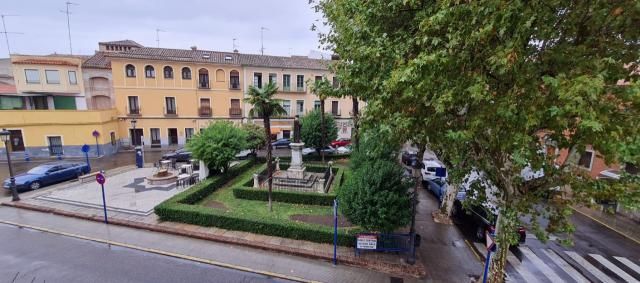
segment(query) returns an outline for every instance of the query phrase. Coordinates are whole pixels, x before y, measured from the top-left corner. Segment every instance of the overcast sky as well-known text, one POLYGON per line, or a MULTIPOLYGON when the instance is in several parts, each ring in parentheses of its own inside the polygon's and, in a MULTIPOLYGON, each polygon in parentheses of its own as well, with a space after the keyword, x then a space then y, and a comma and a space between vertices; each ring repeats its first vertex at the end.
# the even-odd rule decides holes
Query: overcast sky
MULTIPOLYGON (((209 0, 151 0, 147 1, 131 0, 71 0, 79 5, 70 5, 70 17, 73 54, 93 54, 98 47, 98 42, 126 39, 132 39, 145 46, 156 46, 156 28, 166 31, 160 33, 160 47, 187 49, 195 44, 199 49, 231 51, 233 47, 233 38, 236 38, 239 51, 245 53, 260 53, 260 26, 270 29, 264 32, 265 54, 276 55, 307 55, 312 50, 319 50, 317 32, 310 30, 311 25, 320 17, 305 0, 209 0)), ((8 0, 0 2, 0 14, 19 16, 5 16, 7 32, 20 32, 24 34, 9 34, 11 53, 32 54, 69 53, 66 15, 60 11, 66 9, 65 0, 8 0)), ((6 42, 3 34, 0 43, 0 58, 8 57, 6 42)))

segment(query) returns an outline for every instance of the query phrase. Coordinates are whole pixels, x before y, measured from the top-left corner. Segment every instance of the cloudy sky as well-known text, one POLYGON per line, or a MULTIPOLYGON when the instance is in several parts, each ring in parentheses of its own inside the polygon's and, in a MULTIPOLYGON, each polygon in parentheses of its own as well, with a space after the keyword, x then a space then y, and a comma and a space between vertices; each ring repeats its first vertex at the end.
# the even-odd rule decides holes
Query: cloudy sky
MULTIPOLYGON (((71 34, 74 54, 93 54, 98 47, 98 42, 125 39, 132 39, 146 46, 156 46, 156 28, 166 31, 160 33, 160 47, 187 49, 195 44, 200 49, 231 51, 233 47, 233 38, 237 39, 236 43, 240 52, 249 53, 260 53, 260 27, 269 28, 264 33, 265 54, 278 55, 307 55, 312 50, 319 50, 317 32, 310 30, 311 25, 320 17, 305 0, 209 0, 150 0, 146 1, 132 0, 71 0, 79 5, 70 5, 71 34)), ((11 53, 32 54, 69 53, 66 15, 60 11, 66 8, 64 0, 10 0, 0 2, 0 14, 15 15, 5 17, 7 32, 19 32, 23 34, 9 34, 11 53)), ((5 39, 3 34, 0 43, 0 58, 9 57, 5 39)))

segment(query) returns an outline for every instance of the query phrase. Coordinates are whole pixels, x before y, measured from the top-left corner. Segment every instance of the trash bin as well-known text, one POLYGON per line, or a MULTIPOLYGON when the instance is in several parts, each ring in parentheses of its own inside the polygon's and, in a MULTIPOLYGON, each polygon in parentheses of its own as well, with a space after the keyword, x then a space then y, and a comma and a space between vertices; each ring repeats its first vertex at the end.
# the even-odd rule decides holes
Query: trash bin
POLYGON ((144 164, 144 158, 142 150, 143 150, 141 146, 137 146, 135 147, 136 161, 136 166, 139 168, 143 168, 144 164))

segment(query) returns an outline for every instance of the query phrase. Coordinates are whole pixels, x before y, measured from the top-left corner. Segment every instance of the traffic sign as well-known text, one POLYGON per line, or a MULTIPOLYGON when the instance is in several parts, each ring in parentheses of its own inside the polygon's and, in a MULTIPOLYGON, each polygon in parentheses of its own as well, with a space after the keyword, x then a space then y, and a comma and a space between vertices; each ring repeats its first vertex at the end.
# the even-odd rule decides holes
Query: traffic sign
POLYGON ((95 130, 92 132, 92 135, 97 138, 97 137, 101 136, 100 135, 99 131, 95 130))
POLYGON ((97 173, 96 176, 96 181, 97 183, 102 185, 104 184, 106 180, 104 175, 101 173, 97 173))
POLYGON ((494 240, 489 232, 486 232, 485 236, 486 240, 487 251, 491 251, 491 252, 495 251, 496 246, 494 240))
POLYGON ((84 144, 81 148, 82 152, 84 153, 88 153, 90 149, 90 146, 86 144, 84 144))

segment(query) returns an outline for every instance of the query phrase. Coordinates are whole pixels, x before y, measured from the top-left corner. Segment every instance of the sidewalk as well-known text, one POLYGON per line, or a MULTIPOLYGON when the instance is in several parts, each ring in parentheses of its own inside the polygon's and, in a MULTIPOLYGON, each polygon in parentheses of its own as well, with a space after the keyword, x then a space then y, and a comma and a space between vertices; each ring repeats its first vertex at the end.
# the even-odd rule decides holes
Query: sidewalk
POLYGON ((601 224, 610 228, 620 234, 640 244, 640 227, 639 223, 623 216, 609 213, 605 212, 601 210, 592 209, 587 207, 581 206, 572 207, 575 211, 584 215, 601 224))
MULTIPOLYGON (((345 265, 334 266, 328 262, 309 259, 273 252, 253 249, 240 246, 144 230, 114 225, 107 225, 102 223, 15 208, 4 206, 0 208, 0 223, 8 224, 7 222, 36 227, 86 239, 172 256, 184 258, 206 263, 217 262, 224 266, 264 274, 273 273, 300 278, 312 281, 331 282, 361 282, 366 283, 389 282, 389 275, 345 265)), ((419 282, 414 279, 405 279, 404 282, 419 282)))

